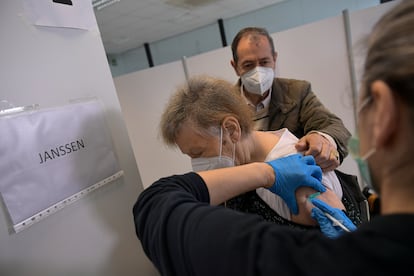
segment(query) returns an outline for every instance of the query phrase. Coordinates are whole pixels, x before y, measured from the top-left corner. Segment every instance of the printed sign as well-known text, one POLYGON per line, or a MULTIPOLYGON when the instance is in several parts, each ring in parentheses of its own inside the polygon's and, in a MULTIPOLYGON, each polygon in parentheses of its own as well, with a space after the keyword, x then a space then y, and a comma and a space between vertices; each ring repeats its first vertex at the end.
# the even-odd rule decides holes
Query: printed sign
POLYGON ((91 1, 89 0, 74 0, 70 1, 66 0, 25 0, 23 1, 26 17, 35 25, 42 26, 72 28, 88 30, 95 28, 97 25, 91 1))
POLYGON ((117 174, 120 170, 116 156, 113 148, 111 136, 105 122, 103 107, 99 101, 94 101, 81 102, 60 107, 27 111, 0 117, 0 192, 13 223, 15 225, 78 193, 107 178, 117 174))

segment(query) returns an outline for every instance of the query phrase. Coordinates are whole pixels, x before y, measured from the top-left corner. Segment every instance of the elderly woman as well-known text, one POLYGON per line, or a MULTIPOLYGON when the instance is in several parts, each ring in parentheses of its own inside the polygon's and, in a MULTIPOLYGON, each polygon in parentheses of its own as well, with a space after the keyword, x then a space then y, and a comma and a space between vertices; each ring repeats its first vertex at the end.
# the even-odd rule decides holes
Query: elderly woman
MULTIPOLYGON (((202 171, 225 167, 229 167, 256 162, 268 161, 295 153, 297 153, 295 145, 299 139, 286 129, 265 132, 253 130, 252 111, 245 103, 232 84, 224 80, 207 76, 198 76, 189 79, 187 83, 177 89, 166 106, 161 118, 160 128, 163 139, 166 144, 173 147, 178 146, 182 153, 190 157, 194 171, 202 171)), ((281 198, 265 188, 260 188, 227 200, 223 204, 229 208, 249 213, 255 213, 260 215, 266 220, 298 228, 306 228, 317 225, 316 221, 310 217, 311 204, 307 201, 308 197, 315 194, 314 190, 305 187, 299 189, 296 194, 298 205, 291 210, 281 198)), ((317 196, 335 208, 346 209, 342 202, 343 192, 339 179, 334 171, 323 173, 322 182, 328 190, 317 196)), ((361 222, 355 207, 348 203, 349 208, 357 225, 361 222)), ((349 199, 343 202, 350 203, 349 199)), ((226 184, 222 183, 224 190, 226 184)))

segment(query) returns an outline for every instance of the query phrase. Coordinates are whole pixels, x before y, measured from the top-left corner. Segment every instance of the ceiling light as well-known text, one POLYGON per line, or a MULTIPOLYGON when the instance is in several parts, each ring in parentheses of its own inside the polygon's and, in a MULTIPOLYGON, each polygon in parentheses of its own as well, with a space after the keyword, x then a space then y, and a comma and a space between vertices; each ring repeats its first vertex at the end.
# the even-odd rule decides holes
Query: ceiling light
POLYGON ((120 1, 121 0, 94 0, 93 2, 92 0, 93 8, 95 8, 96 10, 100 10, 113 4, 120 1))

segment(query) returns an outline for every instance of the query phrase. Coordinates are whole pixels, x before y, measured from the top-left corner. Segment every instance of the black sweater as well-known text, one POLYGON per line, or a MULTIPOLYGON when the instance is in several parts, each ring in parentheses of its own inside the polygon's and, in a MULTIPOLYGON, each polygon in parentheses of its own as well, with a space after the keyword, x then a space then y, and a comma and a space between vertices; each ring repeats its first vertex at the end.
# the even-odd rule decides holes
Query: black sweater
POLYGON ((133 209, 136 232, 146 254, 158 269, 162 275, 227 275, 369 275, 403 275, 403 271, 411 271, 414 258, 414 215, 377 216, 368 223, 363 224, 354 232, 333 240, 325 237, 318 231, 312 230, 306 231, 294 229, 265 221, 257 215, 243 213, 217 206, 210 206, 208 189, 202 179, 195 173, 182 174, 160 179, 141 193, 133 209))

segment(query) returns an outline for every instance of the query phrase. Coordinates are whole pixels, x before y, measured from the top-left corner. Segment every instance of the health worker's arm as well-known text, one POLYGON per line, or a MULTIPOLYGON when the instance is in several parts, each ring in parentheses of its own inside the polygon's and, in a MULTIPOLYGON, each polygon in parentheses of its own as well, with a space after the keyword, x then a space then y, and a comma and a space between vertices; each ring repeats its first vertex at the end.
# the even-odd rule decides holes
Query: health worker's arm
POLYGON ((265 163, 257 162, 235 167, 218 169, 214 170, 198 172, 199 175, 203 178, 207 185, 210 197, 210 204, 217 205, 222 203, 238 195, 263 187, 269 188, 275 183, 275 173, 271 166, 265 163))
MULTIPOLYGON (((142 245, 143 250, 162 275, 257 275, 264 273, 269 275, 280 268, 281 264, 277 264, 274 258, 278 256, 286 258, 287 254, 292 256, 292 261, 282 263, 294 267, 293 262, 294 249, 297 244, 296 237, 305 238, 302 231, 290 237, 280 232, 276 247, 274 242, 265 240, 275 238, 270 232, 273 227, 279 229, 276 224, 264 222, 258 215, 246 214, 218 206, 211 206, 208 189, 203 180, 198 174, 192 172, 184 175, 177 175, 160 179, 142 192, 133 208, 134 219, 137 235, 142 245), (263 261, 269 265, 263 266, 263 261)), ((318 231, 311 231, 307 235, 321 236, 318 231)), ((288 227, 280 227, 287 231, 288 227)), ((283 271, 288 274, 288 269, 283 271)))
POLYGON ((241 213, 221 206, 210 206, 210 198, 209 189, 204 181, 224 185, 228 179, 231 183, 239 181, 251 182, 246 178, 255 177, 258 181, 256 174, 245 173, 249 169, 267 174, 267 169, 270 165, 257 163, 239 167, 245 167, 244 176, 231 179, 230 172, 225 181, 212 174, 201 173, 205 179, 193 172, 182 175, 176 175, 160 179, 142 192, 134 206, 133 211, 136 233, 146 254, 162 275, 273 275, 275 271, 281 271, 285 274, 294 275, 298 273, 298 268, 307 267, 313 267, 311 273, 318 272, 314 268, 333 269, 325 264, 328 257, 319 252, 315 252, 315 246, 309 247, 309 240, 320 240, 321 247, 325 249, 324 243, 328 240, 318 230, 297 231, 265 221, 258 215, 241 213))

